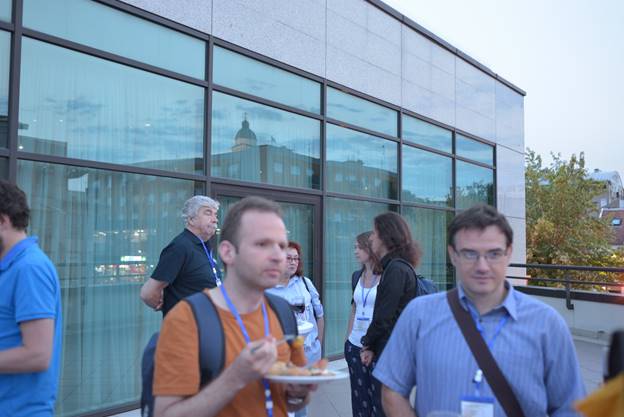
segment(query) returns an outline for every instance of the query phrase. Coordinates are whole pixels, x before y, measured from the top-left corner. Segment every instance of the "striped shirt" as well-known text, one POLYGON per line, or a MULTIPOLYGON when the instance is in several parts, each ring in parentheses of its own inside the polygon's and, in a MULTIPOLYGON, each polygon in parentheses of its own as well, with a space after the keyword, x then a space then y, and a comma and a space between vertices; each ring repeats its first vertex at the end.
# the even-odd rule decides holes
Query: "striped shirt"
MULTIPOLYGON (((509 291, 503 303, 484 315, 479 315, 474 305, 466 296, 460 284, 459 291, 461 304, 481 321, 484 339, 489 342, 504 316, 509 316, 491 348, 494 357, 513 390, 524 412, 527 417, 555 416, 579 416, 572 408, 573 402, 585 396, 585 389, 570 332, 561 316, 552 308, 518 291, 506 282, 509 291)), ((413 386, 417 386, 414 408, 418 416, 426 416, 430 411, 445 410, 460 413, 460 397, 475 395, 475 385, 472 381, 478 368, 477 364, 448 306, 445 292, 414 299, 405 309, 398 321, 374 372, 374 376, 391 389, 407 398, 413 386)), ((480 387, 480 395, 495 397, 485 378, 480 387)), ((495 400, 494 417, 506 416, 499 403, 495 400)))

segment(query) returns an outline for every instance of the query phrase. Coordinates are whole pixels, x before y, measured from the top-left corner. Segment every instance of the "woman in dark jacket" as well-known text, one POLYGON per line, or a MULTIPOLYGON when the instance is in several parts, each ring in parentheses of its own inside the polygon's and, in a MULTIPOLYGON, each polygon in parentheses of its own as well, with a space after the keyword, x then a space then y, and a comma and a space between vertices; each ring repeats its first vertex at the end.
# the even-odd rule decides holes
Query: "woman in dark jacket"
MULTIPOLYGON (((373 232, 370 238, 372 249, 381 260, 383 271, 377 291, 372 320, 366 334, 361 339, 362 346, 361 355, 362 363, 373 369, 387 342, 399 316, 407 304, 416 296, 417 286, 416 275, 414 269, 419 263, 421 254, 418 244, 413 240, 408 224, 398 213, 388 212, 375 217, 374 222, 373 232)), ((384 416, 381 406, 381 385, 373 376, 373 416, 384 416)))

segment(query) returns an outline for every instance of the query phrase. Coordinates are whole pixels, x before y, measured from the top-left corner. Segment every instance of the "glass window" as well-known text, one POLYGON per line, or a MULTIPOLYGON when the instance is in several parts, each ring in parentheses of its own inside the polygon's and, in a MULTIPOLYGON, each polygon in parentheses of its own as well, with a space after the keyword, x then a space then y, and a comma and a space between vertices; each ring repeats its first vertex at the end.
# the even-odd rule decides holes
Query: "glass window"
POLYGON ((327 124, 327 187, 329 191, 383 198, 397 199, 397 143, 334 125, 327 124))
POLYGON ((319 83, 267 64, 258 61, 215 45, 214 50, 213 79, 214 83, 267 99, 314 113, 320 113, 320 97, 321 89, 319 83))
POLYGON ((19 132, 19 147, 24 151, 190 173, 201 173, 203 164, 204 94, 203 88, 114 63, 31 39, 23 38, 20 89, 19 132))
POLYGON ((475 161, 491 165, 493 165, 493 147, 484 143, 457 134, 456 141, 456 155, 471 159, 475 161))
POLYGON ((184 228, 179 213, 185 200, 202 189, 199 182, 27 161, 18 161, 18 185, 26 192, 31 208, 31 232, 38 236, 43 249, 55 264, 59 274, 62 292, 63 321, 63 365, 57 404, 57 414, 66 416, 86 414, 95 410, 138 401, 140 394, 140 361, 143 350, 148 340, 161 323, 161 314, 144 307, 138 298, 142 283, 152 272, 161 251, 184 228))
POLYGON ((621 226, 622 224, 622 219, 620 218, 613 218, 612 221, 612 225, 615 226, 621 226))
POLYGON ((446 211, 404 206, 402 212, 411 229, 413 237, 420 245, 422 250, 422 256, 420 264, 417 270, 422 275, 434 281, 437 285, 439 290, 443 290, 450 288, 454 285, 453 272, 447 252, 447 228, 453 216, 452 212, 446 211))
POLYGON ((0 20, 8 21, 10 22, 12 18, 11 13, 12 15, 12 0, 0 0, 0 20))
POLYGON ((343 353, 344 341, 351 307, 350 302, 352 297, 351 280, 352 272, 360 267, 353 254, 356 236, 361 233, 372 229, 374 216, 393 209, 391 205, 334 198, 326 198, 325 203, 325 226, 324 263, 323 304, 325 311, 325 332, 324 351, 326 356, 343 353))
POLYGON ((452 206, 452 162, 451 158, 446 157, 409 146, 404 145, 402 157, 402 199, 415 202, 443 206, 452 206))
POLYGON ((485 203, 493 205, 494 199, 493 170, 457 160, 456 165, 456 207, 462 209, 466 209, 477 203, 485 203))
POLYGON ((402 136, 403 140, 412 142, 449 153, 452 153, 452 132, 442 128, 407 115, 403 115, 402 124, 402 136))
POLYGON ((212 144, 211 171, 213 176, 227 177, 241 180, 304 188, 320 188, 320 121, 214 91, 212 109, 212 144), (306 175, 291 175, 292 166, 299 166, 306 175), (276 169, 277 164, 281 164, 281 169, 276 169), (312 168, 311 174, 307 168, 312 168))
POLYGON ((203 41, 93 1, 85 0, 66 0, 59 2, 44 0, 24 0, 23 22, 24 26, 62 38, 142 62, 201 79, 205 78, 205 58, 206 45, 203 41))
POLYGON ((4 158, 0 158, 0 179, 8 179, 8 159, 4 158))
MULTIPOLYGON (((315 281, 314 260, 313 254, 314 250, 314 240, 313 236, 314 226, 314 205, 278 201, 283 213, 283 221, 286 226, 289 240, 294 241, 300 244, 304 261, 303 270, 305 276, 315 281)), ((219 221, 222 225, 231 206, 240 200, 240 197, 236 197, 221 195, 216 197, 220 204, 220 208, 218 213, 219 221)), ((225 273, 223 268, 221 272, 225 273)))
POLYGON ((383 133, 392 136, 397 136, 397 112, 383 106, 343 92, 328 86, 327 91, 327 116, 334 119, 339 120, 371 130, 383 133))
POLYGON ((6 147, 8 142, 8 100, 9 82, 10 46, 11 36, 9 32, 0 30, 0 147, 6 147))

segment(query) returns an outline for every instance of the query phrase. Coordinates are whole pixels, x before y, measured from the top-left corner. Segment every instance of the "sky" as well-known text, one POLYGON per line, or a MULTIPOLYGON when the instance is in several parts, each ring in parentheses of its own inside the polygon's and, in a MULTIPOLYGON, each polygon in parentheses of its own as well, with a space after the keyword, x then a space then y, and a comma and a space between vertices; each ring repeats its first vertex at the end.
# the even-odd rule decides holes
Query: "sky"
POLYGON ((435 0, 382 0, 387 4, 429 30, 527 92, 525 99, 525 146, 537 152, 548 163, 550 152, 559 153, 564 159, 584 151, 587 169, 616 170, 624 178, 624 1, 618 0, 435 0))

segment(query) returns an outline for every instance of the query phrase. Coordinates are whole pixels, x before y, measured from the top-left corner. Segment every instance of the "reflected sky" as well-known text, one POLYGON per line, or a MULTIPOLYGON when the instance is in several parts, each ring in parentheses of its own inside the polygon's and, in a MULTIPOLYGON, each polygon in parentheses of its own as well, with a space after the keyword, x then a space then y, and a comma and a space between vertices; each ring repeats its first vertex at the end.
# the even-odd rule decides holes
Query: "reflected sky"
POLYGON ((456 175, 457 199, 456 204, 457 208, 467 208, 477 203, 483 202, 484 203, 493 204, 493 170, 478 166, 462 161, 456 161, 456 175))
POLYGON ((403 161, 402 176, 403 198, 408 200, 413 201, 446 206, 451 204, 452 174, 452 162, 451 158, 446 157, 408 146, 404 145, 402 155, 403 161))
POLYGON ((11 37, 9 32, 3 31, 0 30, 0 115, 8 115, 8 94, 9 72, 9 65, 10 61, 9 57, 10 53, 10 41, 11 37))
POLYGON ((392 136, 397 136, 397 112, 382 106, 342 92, 329 86, 327 89, 327 115, 332 118, 392 136))
POLYGON ((50 153, 55 155, 125 164, 137 164, 150 163, 163 169, 194 171, 190 159, 203 157, 203 88, 195 86, 78 53, 24 37, 20 85, 20 145, 26 151, 50 153), (175 160, 187 160, 176 164, 175 160))
POLYGON ((450 131, 420 120, 403 114, 402 130, 403 128, 402 136, 403 140, 406 140, 450 153, 452 152, 452 134, 450 131))
POLYGON ((456 136, 456 154, 463 157, 487 164, 493 165, 493 154, 494 148, 491 146, 466 137, 458 134, 456 136))
POLYGON ((204 41, 93 1, 77 0, 52 1, 46 0, 24 0, 23 26, 119 55, 201 79, 205 78, 205 60, 206 45, 204 41))
POLYGON ((11 6, 12 0, 0 0, 0 20, 9 21, 11 21, 11 10, 12 10, 11 6))
POLYGON ((254 95, 314 113, 320 113, 320 97, 321 89, 319 83, 244 56, 229 50, 216 46, 214 46, 214 55, 213 78, 214 83, 245 92, 254 95))

